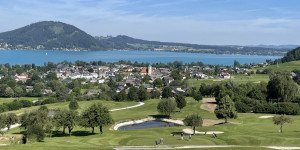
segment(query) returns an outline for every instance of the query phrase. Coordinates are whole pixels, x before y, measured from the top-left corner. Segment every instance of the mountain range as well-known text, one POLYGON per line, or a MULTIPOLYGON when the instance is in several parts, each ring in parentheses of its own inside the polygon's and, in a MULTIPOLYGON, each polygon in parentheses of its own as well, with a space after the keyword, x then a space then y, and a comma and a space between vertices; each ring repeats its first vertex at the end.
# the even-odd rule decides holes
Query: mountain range
POLYGON ((104 37, 102 36, 94 37, 81 30, 75 26, 60 22, 48 21, 44 21, 40 22, 34 23, 21 28, 6 32, 0 33, 0 49, 32 49, 55 50, 89 50, 93 51, 116 50, 143 50, 164 51, 185 52, 202 53, 225 54, 236 54, 259 55, 284 55, 288 50, 292 49, 291 47, 257 46, 247 46, 227 45, 223 46, 215 45, 205 45, 181 43, 168 42, 150 41, 137 39, 124 35, 120 35, 115 37, 109 36, 104 37))

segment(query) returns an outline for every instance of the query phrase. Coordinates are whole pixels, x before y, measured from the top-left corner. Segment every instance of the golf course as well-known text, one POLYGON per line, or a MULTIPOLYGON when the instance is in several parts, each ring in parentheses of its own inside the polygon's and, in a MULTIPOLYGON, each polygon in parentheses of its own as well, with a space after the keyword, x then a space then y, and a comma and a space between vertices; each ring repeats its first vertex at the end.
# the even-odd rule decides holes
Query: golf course
MULTIPOLYGON (((201 145, 217 146, 216 147, 206 148, 213 149, 268 149, 268 146, 278 146, 295 147, 299 146, 299 135, 300 131, 299 124, 300 116, 290 116, 294 121, 293 123, 284 125, 282 134, 278 132, 279 126, 274 125, 272 121, 272 117, 260 117, 263 116, 273 116, 275 115, 247 113, 239 113, 237 119, 229 119, 229 123, 224 124, 222 120, 218 120, 212 112, 200 108, 202 101, 198 102, 191 98, 186 98, 188 104, 182 110, 171 115, 172 119, 182 119, 189 114, 196 113, 200 115, 204 120, 203 127, 197 127, 196 130, 200 132, 219 131, 225 132, 222 134, 218 134, 217 138, 213 138, 211 134, 199 134, 193 135, 191 141, 188 140, 189 136, 184 136, 182 141, 179 135, 172 136, 171 133, 176 132, 181 132, 185 129, 191 129, 191 127, 185 126, 166 127, 147 129, 125 130, 112 130, 113 125, 105 126, 103 135, 97 129, 95 134, 91 134, 91 128, 85 128, 75 127, 72 136, 64 135, 57 131, 52 137, 46 137, 44 142, 36 142, 23 145, 16 144, 8 146, 1 146, 0 149, 20 149, 24 150, 49 149, 63 150, 72 149, 133 149, 137 148, 170 149, 174 148, 179 149, 189 148, 183 146, 191 146, 196 149, 201 145), (155 140, 159 140, 160 138, 164 139, 162 144, 155 146, 155 140), (206 121, 210 121, 210 125, 206 126, 206 121), (131 146, 138 146, 136 147, 129 147, 131 146)), ((130 120, 135 120, 149 117, 158 114, 156 107, 160 99, 151 99, 144 102, 145 104, 138 107, 110 112, 115 123, 130 120)), ((139 104, 136 102, 111 102, 99 100, 79 102, 79 112, 88 105, 94 103, 101 103, 110 109, 115 108, 120 108, 139 104)), ((5 136, 13 136, 17 137, 23 131, 18 127, 11 129, 10 134, 5 136)), ((64 103, 44 105, 50 109, 58 107, 64 107, 64 103)), ((21 109, 18 113, 29 111, 36 108, 32 107, 33 108, 21 109)), ((5 142, 5 138, 1 137, 0 143, 5 142)))

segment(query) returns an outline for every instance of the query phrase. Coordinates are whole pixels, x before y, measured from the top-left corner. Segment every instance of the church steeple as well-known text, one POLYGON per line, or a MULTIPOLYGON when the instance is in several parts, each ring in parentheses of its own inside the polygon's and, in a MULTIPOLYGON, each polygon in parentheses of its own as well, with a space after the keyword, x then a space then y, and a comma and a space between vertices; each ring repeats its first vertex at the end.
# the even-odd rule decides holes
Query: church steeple
POLYGON ((148 75, 151 75, 152 73, 152 66, 150 64, 148 67, 148 75))

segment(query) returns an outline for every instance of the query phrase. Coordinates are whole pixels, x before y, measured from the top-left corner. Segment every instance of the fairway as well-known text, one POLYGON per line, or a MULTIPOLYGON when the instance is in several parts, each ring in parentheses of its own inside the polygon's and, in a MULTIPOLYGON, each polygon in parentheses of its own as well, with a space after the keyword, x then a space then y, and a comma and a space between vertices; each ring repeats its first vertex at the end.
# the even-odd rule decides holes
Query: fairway
MULTIPOLYGON (((279 127, 274 125, 271 118, 260 119, 259 116, 264 116, 268 114, 238 113, 238 119, 230 119, 229 121, 237 122, 237 124, 225 124, 213 126, 201 127, 196 128, 197 131, 222 131, 225 133, 218 135, 218 138, 214 138, 210 135, 198 135, 192 136, 192 141, 188 141, 188 136, 184 136, 184 140, 180 140, 180 136, 172 136, 171 132, 180 132, 184 129, 190 127, 168 127, 148 129, 130 130, 114 131, 109 129, 113 126, 112 125, 104 127, 104 134, 99 134, 99 129, 96 127, 96 134, 92 135, 90 128, 84 128, 76 127, 73 132, 73 136, 63 135, 59 132, 52 137, 51 138, 47 137, 44 142, 37 142, 24 145, 19 145, 0 147, 0 149, 20 149, 25 150, 34 149, 54 149, 58 150, 63 149, 112 149, 116 146, 154 146, 154 141, 162 137, 164 138, 164 144, 159 146, 167 145, 172 146, 197 145, 232 145, 251 146, 251 148, 243 147, 233 149, 249 149, 253 148, 262 149, 266 149, 259 146, 300 146, 299 142, 300 138, 299 134, 300 130, 299 126, 300 122, 300 116, 289 116, 294 119, 294 123, 284 125, 283 133, 278 132, 279 127)), ((146 100, 145 105, 130 109, 111 112, 113 118, 115 122, 127 120, 132 120, 144 118, 153 115, 157 115, 156 106, 159 101, 158 99, 146 100)), ((204 110, 200 109, 201 102, 199 103, 191 98, 187 98, 187 105, 181 112, 177 112, 171 115, 172 118, 184 118, 187 114, 197 113, 205 119, 216 119, 215 114, 204 110)), ((79 104, 81 108, 95 102, 100 102, 109 107, 114 108, 138 104, 135 102, 127 102, 97 101, 88 101, 86 102, 80 102, 79 104)), ((57 104, 52 104, 46 105, 50 108, 61 107, 66 107, 67 103, 59 103, 57 104)), ((19 128, 11 129, 11 133, 17 134, 21 131, 19 128)), ((231 149, 233 148, 211 148, 214 149, 231 149)), ((27 109, 22 109, 23 113, 27 109)))

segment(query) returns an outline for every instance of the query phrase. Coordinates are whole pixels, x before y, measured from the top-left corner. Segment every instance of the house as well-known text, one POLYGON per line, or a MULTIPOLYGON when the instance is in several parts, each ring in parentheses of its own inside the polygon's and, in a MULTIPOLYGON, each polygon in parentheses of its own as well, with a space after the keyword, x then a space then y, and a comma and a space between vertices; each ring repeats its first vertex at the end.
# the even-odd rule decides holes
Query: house
POLYGON ((31 78, 28 78, 28 74, 26 73, 21 73, 20 75, 16 76, 16 81, 20 81, 25 82, 29 79, 31 78))
POLYGON ((32 91, 34 87, 32 86, 26 86, 26 91, 29 92, 27 91, 32 91))
POLYGON ((164 81, 169 84, 175 80, 171 77, 167 76, 165 76, 164 78, 163 76, 163 81, 164 81))
POLYGON ((226 72, 222 72, 219 76, 222 78, 226 79, 230 79, 231 78, 230 74, 226 72))
POLYGON ((51 89, 43 89, 42 92, 44 95, 53 93, 51 89))

